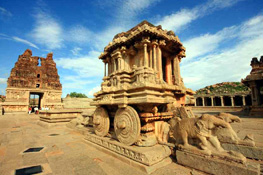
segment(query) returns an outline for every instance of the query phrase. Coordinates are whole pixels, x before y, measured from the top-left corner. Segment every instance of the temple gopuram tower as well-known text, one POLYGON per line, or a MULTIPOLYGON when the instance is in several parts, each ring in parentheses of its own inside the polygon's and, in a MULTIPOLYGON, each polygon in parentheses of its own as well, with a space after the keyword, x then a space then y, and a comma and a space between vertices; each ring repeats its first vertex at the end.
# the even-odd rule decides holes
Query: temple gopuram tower
POLYGON ((32 56, 32 51, 28 49, 22 54, 18 57, 18 61, 16 62, 14 67, 11 71, 10 77, 8 78, 6 92, 6 99, 3 105, 5 112, 28 112, 28 107, 32 105, 32 101, 30 101, 30 96, 36 95, 38 96, 37 101, 33 106, 40 108, 44 107, 52 109, 57 108, 62 108, 61 98, 62 92, 62 88, 57 71, 56 64, 53 59, 53 53, 48 53, 46 58, 36 56, 32 56))
POLYGON ((263 57, 262 55, 259 61, 256 57, 252 58, 251 62, 250 66, 251 64, 252 69, 250 73, 246 78, 241 80, 242 82, 243 83, 251 89, 252 107, 249 115, 254 115, 263 116, 263 57))

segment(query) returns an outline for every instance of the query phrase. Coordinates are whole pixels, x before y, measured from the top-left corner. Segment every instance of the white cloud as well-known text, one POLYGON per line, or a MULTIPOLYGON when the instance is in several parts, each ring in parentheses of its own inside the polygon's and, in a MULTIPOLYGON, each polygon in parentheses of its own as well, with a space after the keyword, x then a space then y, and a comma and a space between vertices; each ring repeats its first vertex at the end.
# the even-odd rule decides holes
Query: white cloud
POLYGON ((65 69, 70 69, 77 73, 81 77, 103 77, 103 65, 102 61, 98 59, 98 57, 100 54, 99 52, 95 51, 91 51, 88 55, 80 56, 82 57, 64 58, 59 58, 56 60, 57 66, 59 66, 65 69))
POLYGON ((193 38, 185 42, 184 41, 184 45, 187 49, 186 50, 187 59, 183 60, 188 62, 195 57, 200 56, 201 56, 214 50, 222 40, 222 39, 223 38, 216 34, 215 35, 205 34, 206 35, 201 35, 203 36, 193 38))
POLYGON ((125 1, 120 1, 122 2, 117 5, 122 4, 120 7, 118 12, 117 13, 117 19, 123 23, 129 22, 133 20, 133 18, 137 16, 141 13, 146 9, 154 4, 160 0, 129 0, 125 1))
POLYGON ((192 38, 184 42, 183 43, 186 48, 186 53, 187 59, 183 59, 183 62, 187 62, 192 61, 192 59, 199 57, 212 52, 217 49, 222 41, 226 42, 226 41, 231 39, 237 37, 238 30, 240 30, 240 27, 234 26, 230 27, 228 27, 214 34, 204 34, 200 36, 192 38))
POLYGON ((92 41, 94 38, 92 37, 93 33, 88 29, 81 25, 76 25, 76 26, 70 29, 68 34, 64 37, 66 38, 70 41, 76 42, 79 43, 84 43, 92 41))
POLYGON ((96 39, 94 42, 94 46, 99 50, 103 51, 104 47, 108 45, 112 40, 114 36, 118 33, 123 32, 121 31, 125 31, 125 28, 124 28, 120 26, 111 26, 107 28, 103 31, 94 35, 96 39))
POLYGON ((2 7, 0 7, 0 13, 2 17, 9 17, 13 16, 11 12, 2 7))
POLYGON ((76 56, 80 54, 79 53, 82 49, 83 48, 75 47, 71 50, 69 50, 73 53, 72 54, 76 56))
POLYGON ((93 98, 94 97, 93 94, 99 91, 101 88, 100 86, 97 86, 93 88, 88 92, 88 96, 93 98))
POLYGON ((187 9, 183 9, 178 12, 167 16, 165 16, 161 19, 162 20, 156 23, 159 25, 163 25, 161 26, 165 29, 178 31, 184 26, 188 24, 197 18, 197 16, 196 11, 192 11, 187 9))
MULTIPOLYGON (((186 62, 183 61, 181 67, 182 76, 187 87, 192 88, 195 90, 209 85, 221 82, 232 81, 239 81, 247 76, 251 70, 250 63, 252 57, 260 57, 263 53, 262 44, 263 46, 263 16, 259 15, 249 20, 238 26, 234 26, 226 29, 236 29, 234 30, 229 30, 223 29, 215 34, 221 34, 221 41, 223 41, 227 38, 233 39, 233 41, 239 41, 234 43, 238 43, 226 48, 220 49, 216 49, 215 52, 207 54, 194 60, 186 62)), ((216 45, 226 44, 222 42, 220 43, 216 43, 216 45)), ((197 47, 199 44, 198 40, 196 40, 197 47)), ((208 44, 200 43, 204 46, 208 44)), ((208 39, 207 41, 209 44, 210 42, 208 39)), ((202 49, 206 49, 205 47, 202 49)))
POLYGON ((28 45, 37 49, 39 49, 36 45, 24 39, 18 38, 20 37, 13 36, 12 39, 18 42, 20 42, 28 45))
POLYGON ((5 78, 0 78, 0 84, 6 84, 7 83, 7 79, 5 78))
POLYGON ((223 0, 225 1, 219 0, 211 0, 206 3, 197 6, 191 9, 182 9, 179 11, 163 17, 156 22, 156 24, 161 25, 164 29, 176 31, 177 32, 181 30, 187 25, 191 23, 191 22, 195 20, 211 13, 216 10, 232 6, 241 0, 223 0))
POLYGON ((37 49, 39 49, 38 46, 37 46, 33 43, 27 40, 20 38, 16 36, 11 37, 5 34, 1 33, 0 34, 0 39, 10 40, 13 41, 22 43, 28 45, 37 49))
POLYGON ((57 49, 62 47, 63 46, 62 41, 63 43, 63 30, 61 25, 51 16, 46 11, 42 11, 40 8, 37 13, 34 17, 35 17, 36 22, 33 29, 30 34, 31 36, 35 41, 36 42, 42 45, 43 45, 49 49, 57 49))
POLYGON ((63 83, 63 89, 85 89, 87 86, 88 85, 93 83, 93 81, 82 78, 78 76, 67 76, 63 77, 62 81, 65 81, 65 83, 63 83))

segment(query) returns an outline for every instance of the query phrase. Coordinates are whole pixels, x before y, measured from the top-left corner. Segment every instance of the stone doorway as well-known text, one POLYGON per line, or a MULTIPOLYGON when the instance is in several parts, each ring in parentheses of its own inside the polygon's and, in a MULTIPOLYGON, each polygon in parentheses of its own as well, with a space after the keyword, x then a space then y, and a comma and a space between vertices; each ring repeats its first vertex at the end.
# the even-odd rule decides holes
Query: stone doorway
POLYGON ((246 106, 251 106, 252 104, 251 95, 247 95, 245 98, 246 106))
POLYGON ((196 100, 196 106, 203 106, 202 98, 200 97, 199 96, 196 100))
POLYGON ((234 99, 234 105, 237 106, 243 106, 242 96, 235 96, 234 99))
POLYGON ((231 102, 231 98, 228 96, 224 96, 223 98, 224 102, 224 106, 232 106, 231 102))
POLYGON ((206 97, 204 98, 205 104, 204 106, 212 106, 212 102, 210 97, 206 97))
POLYGON ((222 106, 221 102, 221 98, 219 97, 215 97, 214 100, 214 106, 222 106))
MULTIPOLYGON (((36 107, 39 109, 42 107, 42 103, 43 97, 44 94, 39 92, 30 92, 29 101, 29 106, 33 109, 36 107)), ((31 111, 33 112, 35 111, 31 111)))

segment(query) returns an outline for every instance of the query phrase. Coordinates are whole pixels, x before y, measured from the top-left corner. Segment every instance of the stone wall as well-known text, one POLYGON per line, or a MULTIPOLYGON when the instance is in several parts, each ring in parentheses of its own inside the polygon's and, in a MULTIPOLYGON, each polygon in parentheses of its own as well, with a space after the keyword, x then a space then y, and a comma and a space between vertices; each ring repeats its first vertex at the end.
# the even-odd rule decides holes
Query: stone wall
POLYGON ((93 100, 92 98, 75 98, 67 97, 62 99, 63 105, 65 109, 84 109, 95 108, 95 106, 90 106, 90 102, 94 101, 93 100))
POLYGON ((243 111, 243 107, 218 107, 212 106, 214 107, 210 106, 193 106, 192 108, 193 112, 208 112, 206 111, 213 112, 241 112, 243 111))

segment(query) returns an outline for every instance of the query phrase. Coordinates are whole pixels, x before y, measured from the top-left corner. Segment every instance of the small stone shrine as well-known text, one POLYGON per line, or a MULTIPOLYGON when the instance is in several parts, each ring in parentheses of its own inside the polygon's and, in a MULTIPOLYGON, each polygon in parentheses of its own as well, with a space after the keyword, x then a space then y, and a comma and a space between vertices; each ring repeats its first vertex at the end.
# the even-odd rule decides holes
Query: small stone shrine
POLYGON ((252 58, 251 62, 250 66, 251 64, 252 69, 250 73, 246 78, 241 80, 242 82, 243 83, 251 89, 252 107, 250 111, 250 115, 263 116, 263 57, 262 55, 259 61, 256 57, 252 58))
POLYGON ((27 49, 23 54, 19 56, 14 68, 11 71, 10 77, 8 78, 6 92, 6 99, 3 105, 5 112, 27 112, 30 105, 30 95, 38 95, 38 102, 36 106, 38 109, 43 108, 47 108, 51 109, 62 108, 61 98, 62 92, 62 88, 57 71, 56 64, 53 59, 53 53, 48 53, 46 58, 36 56, 32 56, 32 50, 27 49))

